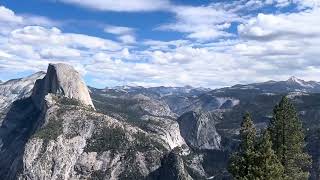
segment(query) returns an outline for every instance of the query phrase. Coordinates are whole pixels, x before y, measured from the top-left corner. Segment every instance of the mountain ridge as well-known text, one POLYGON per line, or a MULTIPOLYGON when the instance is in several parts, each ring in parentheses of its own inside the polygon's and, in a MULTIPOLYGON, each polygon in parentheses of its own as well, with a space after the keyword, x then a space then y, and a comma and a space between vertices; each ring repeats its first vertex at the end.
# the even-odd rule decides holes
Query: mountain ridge
MULTIPOLYGON (((259 130, 265 128, 272 114, 272 109, 283 95, 289 96, 295 105, 307 129, 308 143, 317 140, 312 135, 318 126, 320 117, 320 107, 317 102, 320 98, 315 81, 305 81, 295 78, 291 78, 285 81, 273 81, 244 85, 239 85, 211 90, 188 87, 154 87, 150 88, 138 87, 129 87, 113 89, 109 88, 99 89, 88 87, 88 94, 95 108, 85 105, 86 98, 77 98, 65 92, 76 92, 65 87, 83 88, 70 82, 82 78, 63 78, 64 85, 60 85, 55 74, 49 72, 47 77, 38 76, 27 80, 27 86, 38 80, 32 92, 29 87, 26 91, 3 91, 18 97, 6 102, 7 106, 0 113, 0 177, 11 180, 19 178, 44 179, 87 179, 91 178, 110 179, 125 179, 129 177, 147 177, 153 179, 160 179, 168 175, 175 178, 177 173, 188 179, 228 179, 229 175, 226 171, 226 163, 229 155, 236 147, 238 140, 238 133, 242 115, 246 111, 251 111, 255 125, 259 130), (36 105, 39 99, 47 108, 40 108, 36 105), (17 164, 23 164, 22 168, 17 164), (172 167, 177 168, 170 171, 172 167)), ((320 164, 319 160, 320 154, 315 147, 311 145, 308 149, 313 156, 315 170, 320 164)), ((20 79, 7 82, 16 85, 23 85, 23 81, 20 79)), ((317 180, 317 174, 313 172, 312 177, 317 180)), ((0 89, 8 86, 0 83, 0 89)))

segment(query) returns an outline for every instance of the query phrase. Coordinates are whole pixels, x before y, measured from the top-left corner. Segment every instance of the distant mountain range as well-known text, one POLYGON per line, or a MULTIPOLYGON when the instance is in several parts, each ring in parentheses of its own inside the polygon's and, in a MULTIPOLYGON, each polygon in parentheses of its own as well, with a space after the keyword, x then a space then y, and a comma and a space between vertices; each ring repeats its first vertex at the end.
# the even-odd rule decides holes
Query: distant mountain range
POLYGON ((11 80, 0 84, 0 179, 148 179, 152 180, 181 179, 231 179, 225 167, 229 156, 234 151, 238 143, 238 132, 243 114, 248 111, 252 114, 255 125, 258 129, 265 128, 272 116, 272 109, 278 103, 282 96, 288 96, 295 105, 306 130, 307 140, 307 148, 313 159, 313 165, 310 170, 312 180, 319 179, 320 155, 319 141, 320 133, 320 83, 313 81, 306 81, 292 77, 285 81, 272 81, 215 89, 186 87, 155 87, 147 88, 139 86, 127 86, 99 89, 91 87, 87 88, 79 74, 72 67, 63 64, 49 65, 47 73, 40 72, 25 78, 11 80))
POLYGON ((297 92, 302 92, 315 93, 320 92, 320 83, 315 81, 305 81, 297 78, 293 76, 294 77, 292 77, 285 81, 269 81, 261 83, 257 83, 245 85, 235 85, 228 89, 239 89, 237 90, 254 89, 262 92, 269 93, 276 93, 297 92))

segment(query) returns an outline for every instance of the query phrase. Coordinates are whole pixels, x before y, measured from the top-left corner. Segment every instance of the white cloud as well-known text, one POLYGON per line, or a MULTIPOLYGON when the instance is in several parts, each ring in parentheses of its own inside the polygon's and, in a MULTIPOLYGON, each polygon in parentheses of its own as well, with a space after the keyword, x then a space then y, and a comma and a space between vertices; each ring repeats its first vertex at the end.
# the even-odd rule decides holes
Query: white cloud
POLYGON ((133 28, 120 26, 107 25, 104 29, 104 32, 118 35, 129 34, 130 34, 134 33, 134 29, 133 28))
POLYGON ((4 6, 0 6, 0 21, 4 22, 8 22, 21 23, 23 19, 21 18, 23 17, 16 16, 14 12, 12 10, 8 9, 5 7, 4 6))
POLYGON ((131 44, 136 43, 136 40, 134 36, 132 35, 123 35, 119 37, 119 41, 120 40, 125 44, 131 44))
POLYGON ((103 11, 116 11, 120 12, 122 11, 129 12, 146 11, 150 11, 163 10, 170 6, 170 4, 169 0, 58 0, 65 3, 73 4, 88 8, 95 9, 103 11))
POLYGON ((179 47, 189 45, 192 43, 188 40, 178 40, 166 41, 150 40, 146 40, 142 43, 145 45, 149 47, 149 49, 154 50, 160 50, 167 51, 171 49, 172 49, 172 47, 176 48, 179 47))
POLYGON ((60 37, 67 39, 67 44, 72 47, 79 48, 95 49, 104 50, 117 50, 121 49, 121 45, 111 40, 99 38, 100 37, 95 37, 82 34, 67 33, 60 37))
POLYGON ((0 50, 0 58, 10 58, 13 57, 9 54, 0 50))
POLYGON ((27 14, 23 14, 22 16, 24 20, 23 25, 39 25, 48 27, 55 26, 60 26, 64 24, 61 22, 55 21, 46 17, 42 16, 36 16, 27 14))
POLYGON ((55 48, 51 48, 43 49, 40 51, 40 55, 44 58, 52 59, 53 58, 70 58, 80 57, 81 55, 81 54, 78 50, 70 48, 64 47, 57 47, 55 48))
POLYGON ((134 28, 119 26, 108 25, 104 28, 104 32, 116 35, 118 35, 118 37, 117 37, 122 43, 127 44, 132 44, 136 43, 135 30, 134 28))
POLYGON ((263 14, 259 14, 258 16, 251 19, 245 24, 238 25, 238 30, 241 36, 245 38, 253 39, 260 40, 258 39, 264 40, 280 39, 305 38, 313 38, 316 36, 320 36, 320 25, 318 21, 318 17, 320 17, 320 9, 315 9, 311 11, 306 11, 297 13, 287 14, 274 15, 270 14, 269 15, 263 14))
MULTIPOLYGON (((110 26, 106 32, 114 34, 122 42, 116 42, 108 39, 73 33, 66 33, 58 28, 44 25, 32 26, 26 26, 28 19, 23 15, 22 22, 16 23, 11 18, 12 26, 0 26, 0 32, 5 29, 6 33, 0 33, 0 75, 6 73, 45 70, 48 62, 63 62, 72 64, 85 75, 90 85, 108 86, 130 84, 136 85, 153 86, 165 85, 170 86, 181 86, 189 84, 195 86, 218 87, 232 85, 238 83, 244 83, 262 81, 273 79, 277 80, 286 78, 291 75, 295 75, 307 79, 320 77, 320 50, 320 25, 318 21, 319 9, 315 6, 292 13, 263 14, 243 17, 239 11, 246 7, 257 8, 265 5, 263 4, 246 1, 247 3, 227 5, 212 4, 208 6, 192 7, 176 7, 170 10, 176 14, 174 23, 164 25, 160 28, 186 33, 186 39, 179 39, 170 41, 146 40, 136 44, 134 29, 127 27, 110 26), (238 29, 239 37, 233 36, 228 40, 229 35, 226 31, 234 20, 241 23, 238 29), (224 40, 216 41, 220 37, 224 37, 224 40), (125 44, 134 42, 129 47, 125 44)), ((0 24, 9 21, 5 20, 0 20, 0 24)), ((12 12, 13 15, 19 17, 12 12)))
POLYGON ((156 29, 161 30, 167 30, 176 31, 189 34, 186 36, 191 39, 204 40, 211 40, 216 39, 222 37, 227 37, 232 35, 224 30, 229 28, 232 22, 239 21, 240 17, 235 13, 222 8, 211 5, 208 6, 201 6, 197 7, 187 6, 175 6, 170 9, 176 14, 176 21, 177 22, 163 25, 156 29))

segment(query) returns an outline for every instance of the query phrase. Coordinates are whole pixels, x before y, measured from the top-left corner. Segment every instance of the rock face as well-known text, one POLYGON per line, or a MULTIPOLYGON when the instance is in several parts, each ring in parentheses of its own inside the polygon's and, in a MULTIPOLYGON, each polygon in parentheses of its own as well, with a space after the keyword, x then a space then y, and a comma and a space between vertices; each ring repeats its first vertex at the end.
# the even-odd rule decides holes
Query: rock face
POLYGON ((147 133, 138 128, 105 115, 96 112, 77 103, 77 101, 52 95, 47 96, 47 110, 45 116, 45 124, 33 134, 26 144, 23 156, 23 167, 18 175, 18 179, 28 180, 49 179, 53 180, 82 179, 142 179, 160 166, 161 157, 169 150, 164 145, 164 143, 154 136, 147 133))
POLYGON ((157 179, 160 180, 192 180, 192 178, 188 173, 186 169, 182 158, 177 152, 173 151, 172 150, 169 154, 164 157, 161 163, 161 166, 158 171, 159 174, 157 179))
POLYGON ((46 95, 50 93, 78 100, 84 104, 90 106, 94 108, 92 101, 90 97, 88 89, 86 85, 82 79, 80 75, 72 66, 65 64, 60 63, 58 64, 49 64, 46 76, 42 79, 36 81, 35 87, 32 95, 33 99, 41 108, 44 104, 44 99, 46 95))
MULTIPOLYGON (((82 179, 104 179, 108 180, 125 179, 144 179, 161 167, 176 168, 170 175, 172 179, 185 177, 191 179, 184 167, 182 157, 173 155, 166 157, 167 161, 161 162, 162 158, 174 148, 189 149, 180 134, 178 124, 168 106, 159 101, 154 102, 149 98, 137 96, 131 99, 135 104, 126 104, 127 111, 123 117, 119 111, 114 112, 114 117, 95 111, 87 88, 76 71, 72 67, 62 64, 50 65, 44 79, 37 80, 30 97, 13 102, 0 128, 0 179, 17 180, 32 180, 49 179, 53 180, 82 179), (140 118, 133 123, 136 117, 140 118), (130 112, 137 112, 131 115, 130 112)), ((162 174, 158 174, 153 179, 164 179, 162 174)), ((163 169, 163 173, 167 173, 167 169, 163 169)))
POLYGON ((39 72, 25 78, 10 80, 6 82, 0 83, 0 112, 9 107, 11 103, 19 99, 27 98, 28 97, 32 94, 32 90, 34 86, 35 81, 39 79, 41 79, 45 76, 45 72, 39 72))
POLYGON ((148 97, 142 94, 138 94, 121 96, 116 96, 112 95, 112 93, 99 90, 93 89, 92 97, 94 100, 97 111, 114 117, 129 122, 134 125, 149 133, 149 134, 153 134, 164 141, 168 148, 172 149, 176 147, 180 147, 186 144, 180 133, 179 126, 176 120, 176 115, 173 113, 171 111, 167 104, 162 101, 148 97))
POLYGON ((180 128, 181 134, 186 141, 188 145, 198 149, 217 150, 221 148, 221 138, 219 134, 217 132, 215 127, 215 123, 214 119, 210 113, 204 112, 197 112, 191 111, 184 114, 177 120, 180 128))

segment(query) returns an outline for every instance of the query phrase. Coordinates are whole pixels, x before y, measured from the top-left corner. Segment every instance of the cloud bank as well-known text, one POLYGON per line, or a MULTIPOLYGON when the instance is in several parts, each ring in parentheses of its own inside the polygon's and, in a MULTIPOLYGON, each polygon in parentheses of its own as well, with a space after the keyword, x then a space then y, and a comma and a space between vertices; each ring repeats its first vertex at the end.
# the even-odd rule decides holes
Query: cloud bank
POLYGON ((66 33, 58 27, 59 23, 47 18, 27 15, 18 15, 8 8, 0 6, 0 74, 14 73, 44 70, 49 62, 65 62, 73 65, 83 74, 90 85, 101 87, 118 85, 169 86, 182 86, 187 85, 211 87, 219 87, 242 83, 265 81, 270 79, 282 80, 294 75, 309 80, 319 80, 320 74, 320 32, 320 23, 318 19, 320 12, 318 1, 278 1, 274 0, 258 1, 237 1, 225 4, 219 3, 200 6, 190 6, 174 5, 167 1, 154 1, 154 7, 150 8, 149 3, 141 0, 139 5, 134 6, 121 4, 119 0, 112 6, 104 7, 112 1, 87 1, 85 5, 83 1, 69 0, 68 3, 76 3, 82 6, 93 8, 108 11, 156 11, 168 6, 167 10, 174 14, 173 21, 154 27, 156 31, 172 31, 184 34, 184 38, 165 41, 136 38, 137 29, 122 26, 106 25, 102 31, 115 36, 115 40, 74 33, 66 33), (289 6, 295 6, 295 11, 290 12, 264 13, 251 13, 268 6, 273 6, 280 9, 289 6), (229 30, 234 27, 235 32, 229 30))

